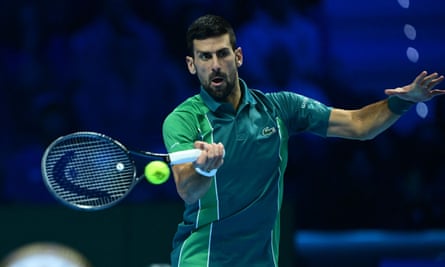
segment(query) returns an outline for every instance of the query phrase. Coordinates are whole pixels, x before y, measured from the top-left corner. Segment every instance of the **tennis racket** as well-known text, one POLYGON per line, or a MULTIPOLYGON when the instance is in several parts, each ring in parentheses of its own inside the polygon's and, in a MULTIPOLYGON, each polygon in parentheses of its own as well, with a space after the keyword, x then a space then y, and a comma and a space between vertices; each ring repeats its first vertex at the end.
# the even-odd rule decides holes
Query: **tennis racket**
POLYGON ((92 132, 75 132, 58 138, 51 143, 45 151, 41 162, 42 174, 45 185, 57 200, 71 208, 92 211, 105 209, 115 205, 127 196, 132 189, 145 175, 138 176, 134 160, 134 156, 155 160, 162 160, 172 165, 195 161, 202 152, 198 149, 194 149, 166 154, 138 151, 131 151, 119 142, 103 134, 92 132))

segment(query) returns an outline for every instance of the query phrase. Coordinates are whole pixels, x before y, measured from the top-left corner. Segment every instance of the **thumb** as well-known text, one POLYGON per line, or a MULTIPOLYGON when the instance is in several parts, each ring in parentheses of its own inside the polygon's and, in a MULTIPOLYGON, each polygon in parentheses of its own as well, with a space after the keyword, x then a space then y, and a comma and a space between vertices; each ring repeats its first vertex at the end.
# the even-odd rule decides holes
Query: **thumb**
POLYGON ((399 88, 391 89, 387 89, 384 91, 386 95, 397 95, 404 94, 407 92, 401 87, 397 87, 399 88))

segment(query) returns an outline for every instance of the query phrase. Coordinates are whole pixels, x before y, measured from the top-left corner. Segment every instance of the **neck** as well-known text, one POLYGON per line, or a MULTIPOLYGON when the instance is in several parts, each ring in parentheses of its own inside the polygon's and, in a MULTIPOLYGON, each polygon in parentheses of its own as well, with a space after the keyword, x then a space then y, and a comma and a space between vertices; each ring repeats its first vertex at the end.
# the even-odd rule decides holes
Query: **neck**
POLYGON ((235 111, 237 111, 240 105, 242 97, 242 93, 241 86, 239 80, 238 80, 232 93, 232 94, 229 95, 227 99, 229 103, 231 103, 235 111))

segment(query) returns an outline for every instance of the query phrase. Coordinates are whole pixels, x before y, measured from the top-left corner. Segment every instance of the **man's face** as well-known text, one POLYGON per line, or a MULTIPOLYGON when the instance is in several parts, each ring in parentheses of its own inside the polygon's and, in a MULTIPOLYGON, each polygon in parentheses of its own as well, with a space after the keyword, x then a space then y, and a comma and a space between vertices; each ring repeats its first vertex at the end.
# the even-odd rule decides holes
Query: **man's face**
POLYGON ((197 74, 199 80, 204 89, 217 101, 226 101, 238 84, 238 74, 237 69, 242 63, 242 53, 241 48, 238 48, 234 51, 231 46, 228 33, 223 35, 202 40, 194 40, 194 57, 186 57, 186 63, 191 74, 197 74))

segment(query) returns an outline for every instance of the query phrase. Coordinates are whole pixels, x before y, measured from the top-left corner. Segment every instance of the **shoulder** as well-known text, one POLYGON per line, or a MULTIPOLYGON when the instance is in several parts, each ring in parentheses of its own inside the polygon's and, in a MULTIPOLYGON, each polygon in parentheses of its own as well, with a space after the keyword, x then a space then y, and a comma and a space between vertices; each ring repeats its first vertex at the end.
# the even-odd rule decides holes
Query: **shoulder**
POLYGON ((293 92, 285 91, 265 93, 258 90, 252 89, 251 92, 255 99, 270 108, 282 111, 285 110, 290 110, 294 111, 305 106, 304 102, 310 101, 314 101, 302 95, 293 92))
POLYGON ((277 92, 273 92, 267 93, 264 95, 271 101, 273 101, 278 103, 293 102, 297 101, 302 102, 308 99, 307 97, 294 92, 286 91, 281 91, 277 92))
POLYGON ((174 116, 172 117, 179 116, 197 116, 200 114, 204 114, 208 112, 208 109, 204 102, 199 94, 192 96, 187 99, 181 103, 175 108, 173 110, 167 117, 168 118, 174 116))
POLYGON ((163 123, 163 131, 177 131, 184 128, 193 128, 193 126, 198 125, 202 119, 209 111, 208 107, 207 107, 199 94, 197 94, 187 99, 177 106, 172 112, 168 114, 163 123))
POLYGON ((195 95, 188 98, 177 106, 171 113, 182 112, 197 113, 202 111, 205 107, 205 105, 200 95, 198 94, 195 95))
POLYGON ((164 120, 162 127, 162 132, 165 146, 169 152, 179 151, 192 148, 198 132, 199 118, 206 112, 204 103, 199 95, 194 95, 177 106, 164 120))
POLYGON ((294 92, 284 91, 279 92, 267 93, 266 97, 272 102, 280 109, 287 109, 292 111, 301 110, 318 110, 329 111, 330 109, 329 107, 317 100, 294 92))

